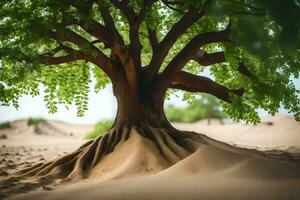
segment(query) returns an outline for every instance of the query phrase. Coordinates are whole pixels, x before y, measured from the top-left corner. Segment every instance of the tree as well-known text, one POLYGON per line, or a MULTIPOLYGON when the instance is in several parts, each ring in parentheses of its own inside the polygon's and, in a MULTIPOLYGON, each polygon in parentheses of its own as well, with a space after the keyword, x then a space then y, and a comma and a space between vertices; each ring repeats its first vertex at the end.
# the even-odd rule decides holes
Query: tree
POLYGON ((174 129, 166 119, 163 108, 164 99, 169 88, 191 92, 208 93, 222 100, 224 110, 230 117, 254 123, 260 121, 255 109, 262 108, 274 115, 281 104, 298 118, 300 114, 298 92, 292 82, 290 77, 298 77, 300 69, 299 32, 299 1, 237 0, 121 0, 1 0, 0 5, 1 66, 0 79, 0 100, 3 105, 13 104, 18 107, 18 98, 23 94, 38 95, 38 86, 42 83, 45 89, 45 102, 51 113, 57 111, 57 104, 69 105, 75 103, 78 108, 78 115, 82 116, 87 108, 87 96, 89 89, 90 75, 94 74, 97 80, 96 91, 102 88, 111 81, 113 87, 113 91, 118 103, 117 115, 113 125, 108 133, 94 140, 89 141, 73 153, 56 160, 43 164, 39 164, 22 172, 28 175, 50 175, 54 177, 73 179, 85 177, 91 168, 97 165, 121 143, 136 134, 148 139, 158 150, 159 155, 167 163, 174 163, 192 153, 203 141, 199 135, 174 129), (209 68, 215 80, 200 75, 203 68, 209 68))
POLYGON ((212 96, 210 95, 204 95, 202 94, 199 98, 197 97, 196 99, 192 99, 188 106, 184 107, 180 107, 178 108, 171 104, 165 110, 166 115, 168 120, 171 122, 185 122, 189 123, 199 121, 197 120, 207 119, 209 124, 210 124, 210 119, 212 118, 219 119, 221 123, 223 119, 227 116, 221 111, 220 106, 221 108, 219 101, 212 96))

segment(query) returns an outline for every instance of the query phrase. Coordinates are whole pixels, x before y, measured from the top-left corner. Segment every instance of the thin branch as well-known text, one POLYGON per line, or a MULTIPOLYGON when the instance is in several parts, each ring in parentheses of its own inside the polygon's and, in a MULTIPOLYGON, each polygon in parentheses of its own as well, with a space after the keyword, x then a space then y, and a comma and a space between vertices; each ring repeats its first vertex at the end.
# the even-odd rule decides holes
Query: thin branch
POLYGON ((249 70, 245 65, 245 64, 241 62, 240 61, 239 66, 237 70, 242 74, 248 77, 255 77, 249 70))
POLYGON ((150 77, 154 77, 158 72, 164 59, 168 53, 170 49, 181 35, 194 23, 204 15, 204 13, 199 11, 195 9, 191 9, 176 23, 173 26, 163 39, 159 44, 157 49, 159 50, 152 56, 152 57, 151 61, 149 65, 149 69, 148 74, 149 72, 150 77))
POLYGON ((263 16, 266 14, 264 13, 255 12, 241 11, 234 11, 236 12, 232 12, 227 15, 231 17, 232 16, 249 15, 252 16, 254 15, 257 16, 263 16))
POLYGON ((129 51, 134 63, 134 66, 137 68, 141 66, 141 54, 142 46, 140 40, 140 33, 139 35, 140 26, 142 22, 145 18, 148 11, 148 8, 152 6, 152 4, 157 0, 144 0, 144 4, 142 9, 140 10, 138 14, 135 14, 133 10, 129 7, 128 2, 124 8, 124 9, 129 10, 131 14, 130 16, 126 16, 128 20, 129 24, 129 34, 130 42, 129 51))
POLYGON ((230 89, 206 77, 201 76, 197 76, 183 71, 180 71, 173 82, 171 83, 170 88, 178 89, 187 91, 192 92, 201 92, 210 94, 222 100, 231 103, 230 94, 234 94, 240 96, 242 96, 244 92, 244 88, 234 89, 230 89))
POLYGON ((92 57, 83 53, 70 48, 60 44, 60 48, 65 51, 69 53, 68 55, 56 57, 52 55, 54 55, 51 51, 47 53, 34 56, 34 57, 28 55, 20 51, 16 51, 14 55, 22 55, 22 56, 21 60, 27 63, 38 63, 48 65, 57 65, 71 62, 79 60, 83 60, 94 63, 96 65, 100 68, 111 78, 113 78, 114 74, 112 72, 112 68, 108 68, 107 65, 107 61, 103 60, 101 56, 92 57))
POLYGON ((121 0, 123 1, 115 0, 110 0, 110 2, 114 5, 119 9, 120 9, 125 16, 128 20, 129 21, 133 21, 135 15, 134 10, 130 7, 128 5, 128 1, 121 0))
POLYGON ((40 63, 44 64, 53 65, 58 64, 62 64, 78 60, 84 60, 84 58, 78 54, 76 55, 69 54, 69 55, 57 57, 49 56, 38 56, 35 60, 40 63))
POLYGON ((94 1, 95 0, 90 0, 86 2, 83 4, 77 1, 71 0, 63 0, 66 5, 68 5, 68 4, 73 6, 73 7, 77 8, 77 10, 86 15, 88 15, 91 11, 94 1))
MULTIPOLYGON (((199 50, 196 55, 192 59, 200 64, 200 65, 205 66, 209 66, 215 64, 221 63, 226 61, 226 59, 223 51, 219 52, 209 53, 209 54, 202 50, 199 50)), ((253 73, 252 74, 242 61, 237 64, 239 65, 237 71, 245 76, 250 77, 255 77, 253 73)), ((237 56, 236 58, 238 59, 237 56)))
POLYGON ((48 65, 53 65, 66 63, 82 59, 77 55, 73 54, 57 57, 52 56, 52 53, 51 52, 39 55, 33 56, 28 55, 22 51, 16 50, 14 52, 15 55, 18 55, 17 58, 27 63, 36 63, 48 65))
POLYGON ((165 0, 162 0, 163 3, 170 9, 176 11, 180 13, 184 13, 184 11, 176 8, 172 6, 174 5, 178 5, 181 3, 177 2, 173 2, 165 0))
POLYGON ((152 48, 153 54, 155 53, 158 47, 159 43, 156 32, 156 30, 154 30, 148 27, 147 29, 148 33, 148 37, 150 42, 150 44, 152 48))
MULTIPOLYGON (((66 24, 73 23, 71 24, 76 24, 83 28, 86 32, 104 42, 105 46, 109 47, 115 55, 117 55, 121 61, 124 67, 126 66, 130 68, 130 63, 132 63, 130 60, 129 53, 126 47, 119 44, 116 38, 114 38, 108 28, 99 23, 92 19, 88 20, 79 19, 75 19, 70 16, 64 15, 66 24)), ((134 70, 131 69, 127 70, 127 74, 134 72, 132 71, 134 70)), ((109 16, 105 16, 107 17, 107 23, 110 23, 110 21, 109 16)), ((96 46, 94 50, 98 50, 100 53, 100 51, 96 46)), ((112 26, 113 25, 109 24, 108 26, 112 26)), ((104 54, 103 55, 106 57, 104 54)))
POLYGON ((60 51, 63 50, 63 45, 62 44, 58 44, 60 45, 54 49, 49 51, 49 52, 44 55, 46 56, 53 56, 60 51))
POLYGON ((103 43, 102 42, 104 41, 97 39, 92 41, 91 40, 91 44, 103 43))
POLYGON ((63 33, 57 32, 53 32, 55 39, 71 42, 71 43, 75 44, 80 47, 84 46, 84 48, 88 48, 93 51, 99 54, 103 53, 97 48, 93 45, 86 39, 80 35, 69 29, 65 28, 64 30, 63 28, 63 33))
POLYGON ((116 39, 119 44, 119 45, 124 46, 124 41, 122 37, 118 31, 116 27, 113 19, 109 11, 106 7, 102 6, 101 5, 100 10, 101 14, 104 20, 105 24, 113 34, 116 39))
POLYGON ((142 9, 138 15, 135 18, 134 22, 129 22, 130 27, 129 31, 130 43, 129 50, 134 62, 134 66, 136 67, 141 66, 141 52, 142 46, 140 41, 139 34, 140 25, 142 21, 145 17, 146 13, 146 9, 142 9))
POLYGON ((196 54, 196 56, 192 57, 193 60, 197 62, 201 65, 203 66, 207 66, 212 65, 218 63, 225 62, 225 58, 224 53, 222 50, 221 52, 207 53, 201 50, 199 50, 196 54))
POLYGON ((80 47, 83 46, 89 48, 89 50, 93 51, 97 55, 88 55, 80 51, 77 51, 73 49, 64 46, 64 49, 68 51, 72 51, 75 56, 79 56, 79 58, 93 63, 100 67, 103 71, 111 77, 112 75, 112 71, 110 61, 110 59, 102 52, 87 40, 81 36, 74 32, 68 29, 64 29, 63 34, 55 32, 52 32, 52 38, 58 41, 59 42, 63 41, 67 41, 72 43, 75 44, 80 47))
POLYGON ((86 31, 86 32, 104 42, 106 46, 112 47, 113 45, 113 39, 110 32, 106 27, 92 19, 88 20, 80 19, 76 19, 71 16, 66 14, 67 13, 63 13, 63 18, 62 23, 65 27, 69 25, 77 25, 79 26, 86 31))

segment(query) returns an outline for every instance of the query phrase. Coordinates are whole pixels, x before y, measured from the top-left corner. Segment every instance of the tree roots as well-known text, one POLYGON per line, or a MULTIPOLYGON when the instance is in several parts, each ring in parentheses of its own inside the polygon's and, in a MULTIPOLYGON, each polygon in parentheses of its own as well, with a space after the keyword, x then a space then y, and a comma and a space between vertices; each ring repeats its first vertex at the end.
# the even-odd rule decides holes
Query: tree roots
MULTIPOLYGON (((44 163, 40 163, 29 168, 19 171, 18 174, 21 178, 32 177, 41 177, 50 181, 58 179, 63 182, 76 181, 90 177, 93 168, 97 167, 106 156, 114 153, 114 150, 124 143, 134 137, 139 137, 141 141, 145 141, 151 145, 160 155, 154 155, 163 159, 165 164, 161 168, 169 167, 194 152, 197 148, 200 142, 204 143, 198 135, 190 132, 183 132, 173 129, 172 130, 168 129, 148 127, 134 127, 130 128, 113 128, 108 133, 93 140, 87 142, 74 152, 52 161, 44 163)), ((134 151, 139 151, 142 149, 137 149, 134 151)), ((134 141, 130 141, 130 143, 134 143, 134 141)), ((107 169, 101 169, 104 171, 107 169)))

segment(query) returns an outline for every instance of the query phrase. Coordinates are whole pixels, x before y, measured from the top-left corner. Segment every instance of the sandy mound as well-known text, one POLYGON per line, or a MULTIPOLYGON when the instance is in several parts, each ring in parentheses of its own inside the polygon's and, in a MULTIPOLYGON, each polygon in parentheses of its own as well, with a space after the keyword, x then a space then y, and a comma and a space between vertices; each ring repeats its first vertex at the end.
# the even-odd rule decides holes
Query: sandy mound
POLYGON ((32 125, 28 126, 27 124, 27 120, 16 120, 18 121, 11 122, 11 128, 1 129, 0 130, 0 135, 3 134, 7 135, 9 139, 10 138, 18 137, 19 136, 25 138, 32 135, 43 135, 48 136, 59 137, 70 136, 78 138, 83 138, 84 134, 92 130, 93 129, 93 125, 82 125, 74 124, 58 121, 52 121, 48 120, 42 121, 36 125, 32 125))
POLYGON ((149 129, 133 127, 129 129, 112 129, 106 134, 93 140, 87 142, 75 151, 64 156, 48 162, 39 163, 31 167, 23 169, 16 174, 9 176, 0 183, 4 187, 2 191, 5 195, 13 194, 48 188, 79 182, 96 180, 103 181, 122 179, 137 176, 153 174, 168 168, 189 155, 195 151, 200 142, 198 141, 199 135, 195 133, 178 133, 174 132, 170 133, 168 129, 147 128, 149 129), (180 143, 176 141, 181 137, 180 143))
POLYGON ((102 181, 107 180, 120 179, 122 178, 156 173, 168 167, 173 164, 166 161, 158 151, 158 150, 153 143, 136 132, 133 133, 128 140, 117 145, 114 151, 106 156, 102 161, 91 170, 88 176, 93 179, 102 180, 102 181))
POLYGON ((84 135, 89 132, 93 129, 93 125, 84 125, 74 124, 58 121, 45 121, 37 126, 37 130, 36 130, 39 134, 46 135, 56 136, 58 133, 58 136, 73 136, 79 138, 83 138, 84 135))
POLYGON ((248 148, 262 150, 262 151, 269 150, 279 150, 286 151, 292 153, 300 152, 300 123, 295 121, 295 119, 291 117, 279 114, 275 115, 277 116, 263 118, 261 123, 257 125, 248 124, 240 123, 230 123, 220 124, 219 120, 212 120, 211 126, 207 124, 207 120, 203 120, 192 124, 176 123, 173 124, 175 127, 181 130, 196 131, 194 132, 202 133, 208 136, 217 140, 225 142, 235 146, 248 148))
MULTIPOLYGON (((27 126, 27 120, 18 120, 11 123, 11 128, 0 129, 0 133, 7 135, 7 139, 0 140, 0 200, 7 189, 17 186, 22 190, 23 184, 19 184, 18 180, 3 183, 2 180, 7 178, 8 175, 25 168, 31 167, 37 163, 48 161, 64 155, 73 151, 77 148, 84 142, 81 138, 83 137, 83 132, 92 128, 92 126, 80 125, 76 125, 55 121, 50 121, 44 122, 38 125, 39 128, 46 126, 50 128, 45 128, 41 134, 37 134, 34 126, 27 126), (73 131, 73 136, 66 134, 60 134, 63 133, 70 133, 71 129, 78 129, 77 132, 73 131), (59 130, 54 134, 50 133, 54 130, 59 130)), ((40 188, 40 184, 35 183, 32 185, 38 185, 40 188)), ((28 191, 31 188, 27 188, 28 191)))
MULTIPOLYGON (((167 169, 160 172, 154 175, 146 176, 141 176, 128 179, 109 181, 92 181, 70 185, 52 192, 39 192, 22 195, 12 199, 45 199, 49 200, 60 199, 88 199, 92 200, 101 199, 109 200, 154 199, 186 200, 187 199, 229 199, 233 200, 262 199, 266 200, 299 199, 300 191, 300 173, 299 166, 267 159, 250 150, 245 149, 233 148, 225 144, 214 141, 208 138, 204 139, 210 144, 206 145, 201 145, 197 151, 185 159, 167 169)), ((136 166, 137 170, 140 167, 136 166)))

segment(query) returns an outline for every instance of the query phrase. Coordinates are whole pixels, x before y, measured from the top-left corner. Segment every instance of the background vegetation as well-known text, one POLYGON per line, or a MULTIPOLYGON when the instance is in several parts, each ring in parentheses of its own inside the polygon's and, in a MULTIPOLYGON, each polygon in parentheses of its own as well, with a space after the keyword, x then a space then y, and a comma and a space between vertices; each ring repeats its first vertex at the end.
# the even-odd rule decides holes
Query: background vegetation
POLYGON ((182 122, 189 123, 197 121, 203 119, 208 119, 212 118, 221 119, 221 120, 227 117, 221 110, 221 106, 218 100, 212 96, 208 95, 202 95, 197 98, 192 100, 190 103, 187 107, 180 108, 176 107, 173 105, 169 105, 165 110, 166 115, 169 121, 172 122, 182 122))
POLYGON ((85 135, 85 139, 92 139, 96 138, 101 135, 105 134, 111 127, 113 123, 113 120, 105 120, 98 122, 94 127, 94 129, 90 132, 85 135))
POLYGON ((0 129, 2 129, 11 128, 11 124, 8 120, 7 122, 0 123, 0 129))
POLYGON ((46 121, 44 119, 40 118, 28 118, 27 123, 28 126, 36 126, 40 123, 46 121))

